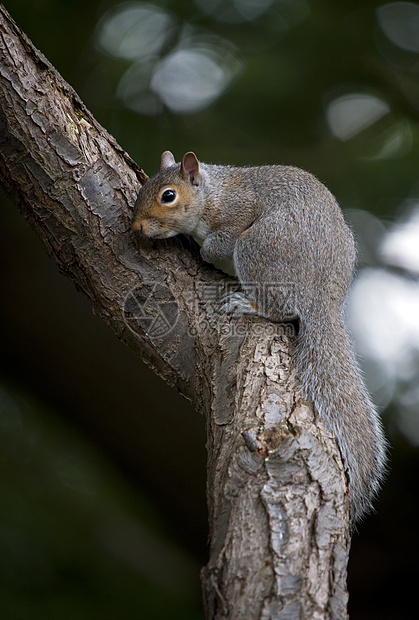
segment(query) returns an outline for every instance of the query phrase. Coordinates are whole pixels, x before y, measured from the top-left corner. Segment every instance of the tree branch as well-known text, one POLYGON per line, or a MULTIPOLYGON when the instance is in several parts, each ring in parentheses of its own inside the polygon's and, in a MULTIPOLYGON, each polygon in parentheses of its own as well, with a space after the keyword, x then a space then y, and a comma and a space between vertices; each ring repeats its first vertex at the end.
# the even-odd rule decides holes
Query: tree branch
POLYGON ((33 225, 62 272, 88 296, 94 308, 114 331, 158 373, 208 417, 208 497, 210 528, 210 560, 202 575, 205 607, 208 618, 346 618, 346 566, 348 550, 348 500, 342 464, 336 445, 300 394, 291 361, 294 329, 256 319, 231 320, 217 313, 218 303, 231 279, 201 262, 197 252, 174 241, 137 243, 129 229, 133 205, 145 174, 91 115, 78 96, 19 29, 0 4, 0 179, 33 225))

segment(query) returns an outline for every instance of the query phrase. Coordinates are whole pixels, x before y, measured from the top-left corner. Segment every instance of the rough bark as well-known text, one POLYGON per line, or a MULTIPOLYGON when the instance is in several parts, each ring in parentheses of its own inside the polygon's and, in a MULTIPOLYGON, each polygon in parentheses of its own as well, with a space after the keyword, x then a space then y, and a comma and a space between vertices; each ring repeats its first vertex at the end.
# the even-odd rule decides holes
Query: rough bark
POLYGON ((210 558, 202 573, 204 604, 207 617, 236 619, 347 618, 346 564, 349 546, 347 493, 341 460, 333 438, 322 428, 309 403, 301 395, 291 362, 294 328, 256 319, 231 320, 217 313, 218 303, 230 278, 203 264, 196 252, 174 241, 137 243, 129 228, 133 205, 144 173, 91 116, 72 88, 66 84, 41 53, 33 47, 0 4, 0 180, 37 231, 62 272, 82 290, 108 325, 160 375, 206 415, 208 432, 208 497, 210 532, 210 558))
MULTIPOLYGON (((231 407, 214 410, 208 419, 209 456, 208 479, 211 545, 209 563, 202 573, 207 618, 258 618, 262 619, 315 618, 345 618, 347 598, 345 579, 348 547, 347 530, 347 502, 340 463, 333 440, 314 417, 312 408, 303 401, 291 364, 290 351, 294 338, 292 326, 275 325, 260 321, 234 339, 233 349, 240 349, 238 362, 234 369, 237 383, 230 397, 231 407)), ((231 353, 232 343, 229 334, 226 344, 222 338, 220 344, 231 353)))

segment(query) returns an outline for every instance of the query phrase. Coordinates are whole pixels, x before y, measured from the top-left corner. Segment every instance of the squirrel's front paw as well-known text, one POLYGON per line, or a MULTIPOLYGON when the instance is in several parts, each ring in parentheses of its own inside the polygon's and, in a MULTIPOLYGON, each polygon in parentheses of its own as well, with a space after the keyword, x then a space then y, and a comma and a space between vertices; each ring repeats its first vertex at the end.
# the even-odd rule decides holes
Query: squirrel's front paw
POLYGON ((236 318, 240 317, 244 315, 252 315, 257 314, 257 308, 251 301, 247 299, 245 295, 239 292, 235 292, 230 294, 223 298, 222 303, 220 310, 221 313, 229 314, 236 318))
POLYGON ((213 263, 214 259, 214 258, 211 253, 205 246, 202 246, 200 250, 200 254, 203 260, 208 263, 213 263))

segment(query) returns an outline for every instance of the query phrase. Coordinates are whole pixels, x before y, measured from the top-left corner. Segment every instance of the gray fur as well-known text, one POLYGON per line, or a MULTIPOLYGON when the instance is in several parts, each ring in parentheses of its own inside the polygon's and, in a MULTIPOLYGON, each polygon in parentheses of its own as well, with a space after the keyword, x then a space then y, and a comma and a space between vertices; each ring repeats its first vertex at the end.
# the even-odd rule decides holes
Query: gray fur
POLYGON ((223 310, 237 316, 254 313, 276 321, 298 317, 300 326, 295 355, 295 365, 305 393, 313 401, 318 414, 335 436, 342 455, 348 478, 352 523, 360 519, 371 507, 371 503, 379 488, 385 466, 385 442, 379 418, 363 382, 343 319, 344 303, 354 270, 355 252, 353 236, 334 197, 314 176, 302 170, 287 166, 268 166, 241 168, 200 164, 198 178, 195 169, 193 185, 187 177, 192 154, 188 154, 189 159, 161 170, 141 190, 134 217, 139 220, 147 211, 148 197, 166 182, 178 184, 184 206, 183 219, 171 215, 176 232, 186 232, 204 239, 201 250, 202 257, 210 263, 223 258, 232 258, 244 293, 224 302, 223 310))

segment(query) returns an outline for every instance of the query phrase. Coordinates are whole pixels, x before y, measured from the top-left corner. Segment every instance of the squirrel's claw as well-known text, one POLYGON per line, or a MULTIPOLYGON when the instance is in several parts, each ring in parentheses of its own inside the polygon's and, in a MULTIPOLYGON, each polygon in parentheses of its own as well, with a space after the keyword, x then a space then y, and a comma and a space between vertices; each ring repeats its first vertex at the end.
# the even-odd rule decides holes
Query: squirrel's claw
POLYGON ((248 300, 244 294, 239 292, 227 294, 222 300, 220 310, 221 313, 228 314, 234 318, 238 318, 244 315, 251 315, 258 314, 255 305, 249 300, 248 300))

